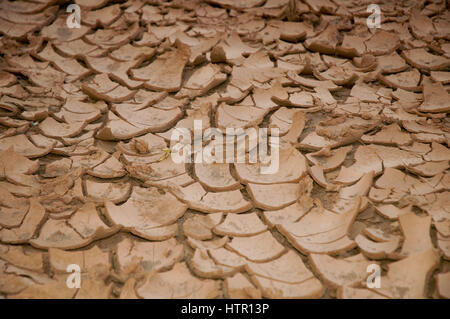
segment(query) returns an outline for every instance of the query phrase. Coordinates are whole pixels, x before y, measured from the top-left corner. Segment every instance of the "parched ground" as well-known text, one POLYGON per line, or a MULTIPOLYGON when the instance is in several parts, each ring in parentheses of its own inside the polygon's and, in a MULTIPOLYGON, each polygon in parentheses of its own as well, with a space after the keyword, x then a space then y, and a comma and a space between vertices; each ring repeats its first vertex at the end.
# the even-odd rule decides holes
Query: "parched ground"
POLYGON ((59 0, 1 1, 0 11, 0 298, 450 298, 450 118, 450 13, 448 1, 258 0, 153 1, 59 0), (262 163, 175 163, 169 141, 175 129, 193 130, 196 119, 206 128, 280 129, 279 170, 274 174, 261 174, 262 163), (381 10, 379 28, 368 29, 376 19, 366 9, 375 1, 381 10), (80 7, 81 25, 77 28, 74 13, 65 12, 70 3, 80 7), (77 270, 81 271, 79 288, 72 286, 77 283, 77 270))

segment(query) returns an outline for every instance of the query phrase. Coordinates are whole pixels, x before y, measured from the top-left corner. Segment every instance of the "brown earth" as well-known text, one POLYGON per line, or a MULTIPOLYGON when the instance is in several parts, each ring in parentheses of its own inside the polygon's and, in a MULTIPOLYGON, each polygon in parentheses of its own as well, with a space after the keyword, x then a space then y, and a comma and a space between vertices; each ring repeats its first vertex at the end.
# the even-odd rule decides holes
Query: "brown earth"
POLYGON ((447 1, 378 1, 381 11, 380 28, 368 29, 366 8, 372 1, 314 0, 210 0, 140 1, 74 0, 81 9, 81 27, 68 28, 68 1, 48 0, 0 1, 0 298, 450 298, 450 41, 450 12, 447 1), (201 121, 203 128, 233 128, 280 129, 280 166, 276 174, 261 174, 261 163, 176 163, 171 155, 170 136, 176 129, 194 130, 194 121, 201 121), (66 283, 69 264, 81 269, 81 287, 71 289, 66 283), (372 287, 367 280, 377 266, 381 266, 381 287, 372 287))

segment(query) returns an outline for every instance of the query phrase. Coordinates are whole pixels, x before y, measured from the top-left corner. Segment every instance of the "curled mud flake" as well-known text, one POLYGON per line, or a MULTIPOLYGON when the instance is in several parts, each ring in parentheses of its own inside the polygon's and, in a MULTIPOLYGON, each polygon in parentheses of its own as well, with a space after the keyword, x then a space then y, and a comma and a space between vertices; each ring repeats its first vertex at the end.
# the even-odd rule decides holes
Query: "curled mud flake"
POLYGON ((200 215, 196 215, 191 218, 187 219, 183 224, 183 232, 185 236, 199 240, 203 240, 212 239, 213 237, 212 229, 221 222, 222 218, 222 213, 214 213, 216 214, 211 214, 204 216, 200 215))
POLYGON ((361 204, 359 210, 360 212, 365 210, 368 206, 369 202, 366 197, 372 185, 375 172, 371 171, 363 175, 359 181, 352 185, 340 188, 338 193, 337 198, 333 205, 333 210, 338 213, 343 213, 349 210, 353 204, 354 199, 358 197, 362 198, 361 204))
POLYGON ((431 239, 430 234, 431 220, 431 216, 424 217, 420 217, 411 212, 399 216, 400 227, 404 236, 404 240, 400 254, 404 256, 408 256, 416 254, 434 248, 431 239))
POLYGON ((406 50, 402 51, 402 56, 408 63, 421 70, 426 71, 432 71, 445 70, 450 64, 450 59, 441 56, 437 56, 429 53, 423 48, 417 48, 419 49, 406 50))
POLYGON ((287 74, 288 78, 294 82, 296 84, 297 84, 311 88, 315 89, 320 88, 326 89, 331 92, 337 91, 342 87, 335 85, 332 81, 328 80, 324 80, 326 81, 312 79, 300 76, 296 74, 291 71, 290 70, 287 74))
POLYGON ((89 10, 97 9, 102 7, 108 3, 108 1, 106 0, 76 0, 75 3, 84 9, 89 10))
POLYGON ((38 57, 46 61, 50 62, 60 71, 65 73, 70 76, 70 82, 75 81, 84 77, 90 73, 91 71, 82 66, 80 63, 73 59, 64 57, 55 52, 51 44, 49 42, 42 51, 37 54, 38 57))
POLYGON ((254 48, 249 46, 242 41, 240 37, 236 32, 232 32, 226 39, 220 41, 210 52, 210 56, 211 62, 215 63, 220 62, 228 62, 232 64, 235 62, 240 63, 243 59, 243 57, 258 51, 258 48, 254 48))
POLYGON ((0 189, 0 226, 7 228, 12 228, 19 227, 27 213, 29 209, 29 204, 27 200, 19 197, 14 196, 8 189, 11 187, 4 185, 0 189))
POLYGON ((280 225, 285 223, 289 224, 297 221, 306 214, 313 205, 312 198, 302 196, 301 199, 293 204, 279 210, 265 211, 264 210, 263 217, 266 223, 271 227, 275 227, 276 225, 280 225))
POLYGON ((367 37, 356 36, 352 35, 345 34, 344 36, 341 44, 337 46, 336 51, 339 55, 351 58, 364 55, 366 52, 366 48, 365 44, 364 44, 367 39, 367 37))
POLYGON ((392 258, 396 249, 397 249, 400 243, 400 238, 398 237, 392 239, 392 240, 384 242, 376 242, 371 240, 367 238, 363 235, 360 234, 356 236, 355 241, 362 253, 366 256, 372 259, 381 259, 392 258))
POLYGON ((235 269, 239 271, 243 270, 245 265, 248 261, 243 257, 238 254, 237 253, 225 248, 220 247, 218 248, 208 250, 210 256, 216 264, 229 267, 235 269))
POLYGON ((231 9, 245 9, 257 7, 261 6, 265 1, 261 0, 240 1, 222 0, 207 0, 207 2, 224 8, 231 9))
POLYGON ((426 163, 414 166, 408 166, 407 169, 415 174, 426 177, 431 177, 440 174, 444 172, 450 168, 449 161, 445 160, 446 161, 432 162, 426 162, 426 163))
POLYGON ((117 19, 122 13, 119 4, 109 6, 99 9, 90 11, 89 10, 83 18, 83 23, 91 27, 101 26, 105 27, 109 25, 117 19))
POLYGON ((334 288, 345 287, 354 287, 367 278, 367 274, 366 270, 368 266, 373 263, 360 254, 341 259, 336 258, 323 254, 310 254, 309 259, 313 268, 320 276, 323 281, 328 285, 334 288))
POLYGON ((117 145, 117 149, 124 154, 139 156, 149 156, 155 154, 163 154, 163 149, 167 148, 167 144, 164 139, 151 133, 149 133, 142 136, 131 139, 128 143, 119 142, 117 145))
POLYGON ((445 220, 450 219, 448 207, 449 207, 449 197, 450 192, 445 191, 443 192, 438 192, 430 194, 425 195, 424 200, 418 203, 419 207, 427 212, 432 217, 433 221, 437 222, 445 220))
POLYGON ((186 82, 181 90, 176 95, 177 98, 181 98, 186 97, 193 98, 202 95, 206 93, 210 90, 227 80, 227 74, 220 72, 220 67, 213 64, 209 64, 196 70, 186 82))
POLYGON ((297 111, 294 109, 289 109, 285 107, 281 107, 271 115, 270 120, 270 127, 277 128, 279 129, 279 134, 280 136, 284 136, 289 130, 292 125, 293 121, 293 117, 294 115, 297 111))
POLYGON ((190 259, 189 264, 194 273, 199 276, 205 278, 224 278, 236 273, 237 269, 230 267, 225 266, 216 264, 211 258, 208 254, 207 250, 196 249, 192 258, 190 259))
MULTIPOLYGON (((0 18, 0 33, 13 39, 18 39, 25 38, 27 34, 34 31, 39 29, 39 26, 34 24, 25 25, 23 24, 19 24, 19 25, 9 21, 5 20, 2 18, 0 18)), ((88 31, 86 27, 86 32, 88 31)))
POLYGON ((93 33, 88 34, 83 37, 88 43, 95 44, 99 45, 101 48, 108 49, 116 48, 127 43, 132 39, 136 37, 139 32, 139 26, 136 21, 126 28, 113 30, 113 28, 105 29, 98 29, 93 33))
POLYGON ((95 236, 82 237, 79 233, 64 220, 60 220, 48 219, 45 223, 40 230, 38 237, 29 241, 31 245, 37 248, 44 249, 54 248, 67 249, 74 249, 86 246, 94 240, 95 236))
POLYGON ((226 278, 224 283, 227 297, 233 299, 261 299, 261 293, 245 276, 240 273, 238 273, 233 276, 226 278))
POLYGON ((302 92, 297 92, 290 94, 288 102, 289 106, 299 107, 304 108, 309 108, 314 106, 315 105, 313 97, 313 95, 307 92, 301 91, 302 92))
POLYGON ((303 112, 299 111, 296 110, 293 115, 292 118, 292 123, 288 131, 285 135, 281 137, 281 143, 289 143, 293 145, 297 143, 299 138, 303 131, 305 127, 306 121, 306 116, 303 112))
POLYGON ((294 247, 305 254, 314 253, 336 253, 346 251, 355 247, 356 243, 347 236, 349 230, 359 210, 361 199, 357 198, 354 202, 353 208, 342 214, 338 214, 334 212, 327 210, 320 206, 311 210, 298 221, 290 224, 286 223, 277 226, 278 230, 289 240, 294 247))
POLYGON ((419 111, 426 112, 434 113, 441 112, 450 112, 450 94, 446 91, 441 83, 430 83, 426 82, 423 86, 423 102, 418 108, 419 111))
POLYGON ((397 49, 399 48, 400 44, 400 40, 398 36, 394 33, 389 32, 379 29, 370 39, 365 42, 367 52, 376 56, 385 55, 393 53, 397 49))
POLYGON ((409 175, 405 174, 401 171, 397 169, 393 168, 386 168, 382 176, 375 182, 375 186, 379 188, 390 189, 396 192, 400 192, 405 194, 410 193, 418 195, 431 193, 438 189, 431 183, 423 182, 409 175))
POLYGON ((261 88, 257 88, 257 87, 253 89, 253 98, 256 107, 261 108, 267 111, 273 110, 277 108, 279 102, 287 101, 288 97, 288 94, 285 88, 283 88, 279 80, 277 79, 270 88, 266 89, 261 88))
POLYGON ((178 199, 168 192, 160 193, 157 188, 146 188, 134 187, 130 197, 123 205, 118 206, 108 201, 105 202, 105 207, 106 215, 110 221, 116 225, 121 225, 125 229, 138 236, 146 238, 146 232, 148 231, 150 237, 153 237, 152 229, 173 224, 177 219, 183 215, 187 208, 185 204, 181 203, 178 199))
POLYGON ((149 59, 154 56, 155 52, 155 48, 145 47, 136 47, 130 44, 127 44, 110 53, 110 57, 118 61, 122 61, 123 62, 147 59, 149 59))
POLYGON ((339 42, 338 41, 338 37, 339 33, 335 25, 329 23, 328 27, 317 36, 313 38, 310 38, 304 41, 304 46, 310 50, 326 54, 334 54, 337 46, 339 42))
POLYGON ((314 277, 313 273, 307 268, 301 258, 292 250, 290 250, 280 257, 271 261, 262 263, 248 262, 245 266, 247 273, 251 276, 257 276, 280 282, 291 284, 298 284, 306 281, 314 277))
POLYGON ((215 213, 219 212, 228 213, 241 213, 249 210, 252 206, 251 202, 245 200, 240 190, 236 190, 220 192, 206 192, 198 182, 185 187, 179 187, 172 183, 169 187, 169 191, 175 195, 179 199, 187 204, 192 209, 207 213, 215 213))
POLYGON ((67 273, 67 267, 71 264, 75 264, 79 265, 82 273, 90 272, 97 265, 107 265, 108 269, 111 270, 111 266, 109 260, 109 252, 104 252, 97 247, 99 246, 93 246, 92 248, 81 251, 67 251, 56 248, 51 248, 48 250, 49 258, 49 262, 51 270, 59 274, 63 274, 67 273))
POLYGON ((430 78, 435 82, 439 82, 443 84, 449 84, 450 82, 450 72, 438 71, 431 71, 430 74, 430 78))
MULTIPOLYGON (((142 130, 142 132, 148 133, 149 132, 160 132, 165 131, 171 127, 176 122, 182 117, 182 112, 178 107, 171 109, 166 110, 153 107, 147 107, 142 109, 134 111, 128 109, 116 108, 117 113, 126 123, 142 130)), ((141 135, 140 133, 135 135, 141 135)))
POLYGON ((450 273, 448 272, 446 273, 441 273, 437 275, 436 276, 436 283, 437 291, 440 297, 443 298, 450 299, 450 273))
POLYGON ((174 238, 159 242, 139 242, 126 238, 117 245, 116 255, 120 274, 127 276, 134 272, 139 272, 138 266, 146 273, 150 273, 153 271, 160 271, 169 269, 183 257, 183 247, 174 238))
POLYGON ((83 274, 81 277, 83 284, 78 290, 76 295, 73 299, 108 299, 112 293, 113 287, 113 282, 106 283, 105 280, 109 273, 105 273, 106 269, 106 265, 96 265, 92 271, 86 274, 83 274))
MULTIPOLYGON (((5 273, 3 269, 0 272, 0 292, 4 294, 13 295, 19 293, 28 287, 36 284, 32 279, 22 276, 14 274, 9 273, 5 273)), ((0 262, 0 266, 4 267, 5 262, 0 262)))
POLYGON ((43 174, 47 177, 54 177, 61 176, 68 173, 70 170, 72 166, 72 160, 68 158, 62 158, 64 159, 57 160, 46 165, 45 170, 45 174, 43 174))
POLYGON ((279 149, 279 168, 276 173, 272 174, 263 173, 263 165, 259 163, 252 164, 250 163, 235 163, 236 173, 239 180, 245 184, 253 183, 258 184, 272 184, 296 182, 300 181, 305 175, 307 171, 306 160, 302 154, 293 147, 288 147, 279 149))
POLYGON ((348 153, 352 150, 352 146, 346 146, 331 151, 327 154, 321 154, 320 151, 315 152, 306 154, 307 159, 314 165, 318 165, 320 164, 324 172, 328 172, 336 169, 342 165, 345 160, 348 153))
POLYGON ((338 176, 334 181, 335 183, 350 184, 358 180, 365 174, 372 171, 376 174, 382 173, 382 161, 378 155, 368 146, 359 146, 356 151, 354 156, 355 160, 355 164, 349 167, 342 166, 338 176))
POLYGON ((125 175, 126 171, 123 165, 115 156, 110 156, 107 160, 91 169, 87 171, 88 174, 99 178, 103 178, 105 179, 121 177, 125 175))
POLYGON ((91 148, 91 150, 89 154, 83 155, 74 155, 71 157, 72 161, 72 168, 74 169, 78 168, 93 169, 104 162, 109 158, 109 154, 103 150, 99 148, 91 148))
POLYGON ((144 86, 152 90, 174 92, 180 90, 181 86, 183 70, 189 58, 190 54, 189 48, 181 44, 177 49, 160 55, 154 62, 145 67, 138 69, 133 69, 131 72, 135 79, 145 81, 144 86))
POLYGON ((25 269, 37 272, 44 272, 43 255, 41 252, 35 251, 31 251, 28 249, 24 249, 25 247, 9 245, 0 245, 0 258, 5 261, 15 266, 25 269))
POLYGON ((431 152, 428 153, 423 156, 426 161, 430 161, 434 162, 441 161, 446 161, 450 160, 450 152, 449 148, 444 145, 437 143, 433 142, 431 146, 432 148, 431 152))
POLYGON ((115 203, 119 203, 125 201, 128 197, 131 191, 131 185, 128 183, 110 183, 98 182, 93 180, 87 179, 85 182, 86 197, 94 201, 98 202, 102 202, 106 200, 115 203))
POLYGON ((329 69, 325 71, 320 73, 318 72, 314 72, 314 74, 318 79, 323 80, 329 80, 331 81, 337 85, 350 85, 354 83, 358 78, 359 76, 355 73, 353 72, 349 69, 343 67, 332 65, 329 69))
POLYGON ((83 121, 81 122, 77 122, 68 124, 59 122, 48 116, 44 121, 39 124, 39 129, 45 136, 57 138, 62 137, 72 137, 78 135, 83 130, 87 123, 83 121))
POLYGON ((326 189, 329 187, 329 184, 324 175, 324 172, 322 167, 320 166, 322 165, 315 165, 309 168, 309 173, 310 175, 314 180, 317 184, 326 189))
POLYGON ((446 237, 441 235, 442 234, 438 234, 438 236, 437 245, 440 250, 442 252, 444 260, 450 260, 450 236, 446 237))
POLYGON ((68 287, 65 279, 60 278, 59 280, 54 280, 49 283, 43 284, 36 284, 29 286, 23 290, 19 293, 7 296, 12 299, 72 299, 75 295, 79 289, 73 289, 68 287))
POLYGON ((202 163, 196 163, 194 167, 195 174, 202 185, 206 188, 213 191, 223 191, 236 189, 240 188, 240 183, 234 179, 230 172, 230 165, 227 163, 214 163, 210 164, 202 163))
POLYGON ((337 295, 339 299, 388 299, 388 298, 382 295, 364 288, 354 288, 346 286, 343 286, 338 289, 337 295))
POLYGON ((267 113, 267 111, 253 106, 241 105, 236 105, 220 104, 216 112, 216 116, 215 120, 217 127, 222 129, 231 128, 243 128, 243 129, 257 125, 258 125, 263 121, 264 117, 267 113))
POLYGON ((409 67, 408 66, 403 58, 399 56, 395 51, 390 54, 385 55, 381 55, 377 57, 378 65, 378 69, 384 74, 388 74, 400 72, 405 70, 409 67))
POLYGON ((324 291, 323 285, 321 283, 317 278, 313 277, 302 282, 301 283, 291 284, 269 279, 264 277, 262 277, 255 275, 257 276, 251 276, 251 281, 254 282, 261 292, 263 297, 267 298, 278 299, 296 299, 319 298, 323 295, 324 291))
POLYGON ((226 247, 251 261, 258 262, 263 262, 272 260, 284 253, 286 249, 277 241, 269 231, 264 232, 254 236, 246 237, 237 237, 233 238, 230 242, 226 244, 226 247))
POLYGON ((96 209, 95 204, 91 203, 86 203, 85 205, 78 209, 76 213, 68 220, 68 224, 79 234, 84 238, 96 237, 94 239, 98 239, 110 236, 119 230, 119 227, 108 227, 100 218, 96 209))
POLYGON ((162 155, 158 155, 158 159, 152 163, 139 163, 135 164, 133 163, 126 167, 129 174, 134 177, 144 181, 146 185, 158 187, 166 187, 171 183, 181 186, 192 184, 193 182, 192 178, 187 173, 185 163, 175 163, 169 153, 164 153, 168 156, 162 155))
POLYGON ((225 237, 221 237, 217 239, 204 241, 199 240, 189 237, 187 237, 187 243, 193 248, 210 249, 215 250, 224 246, 229 240, 229 239, 226 235, 225 237))
POLYGON ((250 236, 255 235, 262 232, 266 230, 267 228, 258 217, 256 213, 249 213, 247 214, 227 214, 224 221, 220 224, 214 227, 214 232, 219 235, 238 236, 250 236))
POLYGON ((396 207, 397 206, 390 204, 388 204, 386 205, 375 206, 377 212, 382 215, 382 216, 391 220, 396 220, 400 217, 398 216, 408 213, 412 213, 412 206, 407 206, 402 208, 396 207))
POLYGON ((36 198, 30 199, 30 204, 29 209, 27 214, 24 218, 22 222, 18 227, 9 229, 5 228, 0 230, 0 242, 16 244, 21 243, 27 243, 36 233, 39 227, 45 219, 46 213, 45 209, 36 198))
MULTIPOLYGON (((25 157, 14 152, 14 150, 11 146, 10 148, 4 151, 0 151, 0 168, 8 182, 21 186, 25 187, 29 187, 31 189, 39 189, 40 187, 36 177, 32 174, 36 173, 39 168, 39 164, 37 160, 33 161, 30 160, 25 157)), ((35 192, 36 191, 31 190, 29 191, 35 192)))
POLYGON ((426 284, 429 277, 439 264, 439 257, 436 251, 431 249, 415 254, 393 263, 389 264, 387 275, 380 278, 383 284, 380 288, 369 288, 369 289, 386 297, 391 298, 399 298, 403 299, 408 298, 426 298, 426 284), (404 269, 408 269, 407 273, 404 269))
POLYGON ((389 75, 382 75, 381 72, 378 76, 378 80, 384 84, 390 87, 399 89, 403 89, 407 91, 420 91, 419 83, 421 78, 421 74, 416 68, 411 71, 406 71, 389 75))
POLYGON ((10 73, 4 71, 0 71, 1 78, 0 83, 0 87, 8 87, 14 84, 17 80, 16 76, 10 73))
POLYGON ((390 233, 386 230, 384 230, 377 228, 368 227, 363 229, 363 233, 369 238, 375 241, 380 242, 387 242, 393 239, 397 236, 390 233))
POLYGON ((425 133, 436 134, 440 134, 443 132, 437 126, 426 124, 422 124, 415 121, 402 121, 402 126, 408 131, 414 133, 425 133))
POLYGON ((405 132, 402 132, 400 126, 395 123, 388 126, 383 127, 381 131, 373 135, 364 135, 360 138, 363 142, 368 144, 370 143, 388 145, 398 145, 396 146, 405 145, 409 145, 412 141, 412 140, 409 134, 405 132))
POLYGON ((85 103, 80 101, 76 99, 68 99, 59 113, 53 114, 60 119, 68 123, 80 122, 85 121, 89 123, 94 121, 101 117, 101 113, 106 112, 107 106, 105 102, 101 101, 94 103, 85 103))
POLYGON ((442 220, 444 221, 436 222, 435 221, 434 225, 437 230, 441 235, 445 237, 449 237, 450 235, 450 220, 442 220))
POLYGON ((412 33, 417 39, 422 39, 426 41, 430 41, 433 37, 436 32, 435 28, 434 28, 432 20, 428 17, 422 14, 421 13, 418 8, 411 9, 409 23, 412 33))
POLYGON ((83 83, 83 91, 90 96, 94 98, 99 98, 109 102, 120 102, 128 100, 133 97, 136 92, 132 91, 125 87, 119 85, 107 92, 101 91, 102 88, 98 88, 93 86, 85 85, 83 83))
POLYGON ((136 288, 136 280, 133 276, 126 281, 121 289, 119 298, 122 299, 137 299, 139 298, 136 293, 135 286, 136 288))
POLYGON ((413 134, 411 135, 413 139, 413 140, 424 143, 430 143, 434 142, 441 143, 445 143, 447 139, 446 138, 444 135, 433 134, 429 133, 416 133, 418 134, 413 134))
POLYGON ((258 184, 248 183, 247 190, 253 201, 256 207, 267 210, 273 210, 280 209, 294 203, 299 198, 301 189, 299 183, 292 183, 270 184, 267 185, 263 184, 258 184))
POLYGON ((133 137, 141 135, 145 133, 147 129, 143 128, 137 127, 131 124, 120 118, 110 110, 107 115, 107 120, 106 125, 97 132, 96 138, 107 141, 114 140, 124 140, 129 139, 133 137))
POLYGON ((174 299, 187 298, 191 299, 202 298, 215 298, 219 293, 216 281, 207 279, 208 280, 201 280, 191 275, 185 263, 176 263, 172 269, 166 272, 154 273, 148 275, 145 280, 144 284, 136 290, 139 297, 152 299, 169 298, 174 299))

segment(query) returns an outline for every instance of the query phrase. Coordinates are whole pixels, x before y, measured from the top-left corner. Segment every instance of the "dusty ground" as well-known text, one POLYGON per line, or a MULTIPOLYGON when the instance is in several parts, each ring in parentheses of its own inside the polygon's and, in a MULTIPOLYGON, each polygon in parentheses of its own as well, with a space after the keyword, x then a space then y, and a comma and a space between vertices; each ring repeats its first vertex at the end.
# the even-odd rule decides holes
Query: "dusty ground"
POLYGON ((418 298, 450 298, 450 280, 449 124, 450 100, 450 13, 447 1, 377 1, 381 10, 380 28, 368 29, 368 5, 376 1, 320 0, 277 0, 137 1, 75 0, 81 11, 81 27, 69 28, 77 21, 65 11, 70 2, 46 0, 2 2, 0 8, 0 298, 418 298), (279 128, 280 136, 279 169, 276 174, 260 174, 261 163, 175 163, 170 152, 170 138, 175 128, 193 130, 195 120, 201 121, 203 128, 279 128), (379 264, 381 277, 375 277, 379 264))

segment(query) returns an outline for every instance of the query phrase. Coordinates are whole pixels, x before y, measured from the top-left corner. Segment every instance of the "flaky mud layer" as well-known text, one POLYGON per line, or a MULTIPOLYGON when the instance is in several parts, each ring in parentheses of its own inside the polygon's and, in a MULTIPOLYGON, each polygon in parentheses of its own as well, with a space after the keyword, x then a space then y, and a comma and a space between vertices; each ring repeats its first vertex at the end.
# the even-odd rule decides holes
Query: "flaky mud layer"
POLYGON ((276 0, 136 1, 76 0, 81 24, 75 28, 77 11, 65 12, 70 2, 39 0, 0 3, 0 298, 450 298, 450 124, 450 11, 445 1, 379 2, 380 19, 367 9, 371 1, 313 0, 276 0), (233 155, 218 163, 174 161, 170 141, 172 134, 181 130, 193 131, 199 122, 203 129, 253 129, 257 132, 279 132, 279 167, 275 174, 261 174, 261 163, 236 162, 233 155))

